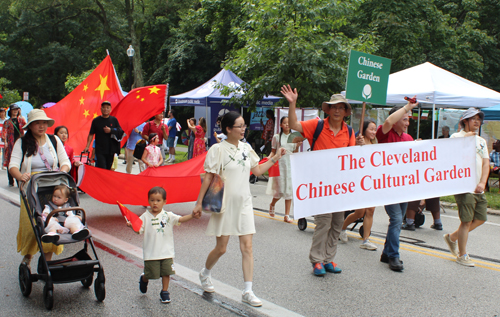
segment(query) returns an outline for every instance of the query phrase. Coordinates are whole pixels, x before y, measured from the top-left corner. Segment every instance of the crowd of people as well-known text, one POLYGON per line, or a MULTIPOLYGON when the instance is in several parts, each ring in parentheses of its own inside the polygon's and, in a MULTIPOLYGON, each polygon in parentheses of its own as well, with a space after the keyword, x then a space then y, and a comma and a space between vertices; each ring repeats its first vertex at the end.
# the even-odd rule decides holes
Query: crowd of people
MULTIPOLYGON (((205 176, 192 214, 180 217, 164 209, 168 195, 163 188, 153 186, 148 195, 149 207, 141 217, 143 224, 138 233, 144 233, 144 251, 145 269, 139 279, 140 291, 146 293, 149 280, 161 278, 163 286, 160 295, 162 302, 170 303, 169 285, 170 275, 175 274, 173 267, 173 225, 201 217, 203 199, 216 173, 222 178, 225 185, 221 211, 212 213, 205 234, 215 237, 215 247, 207 255, 204 267, 198 275, 204 292, 215 292, 210 274, 218 261, 226 252, 230 236, 238 236, 242 258, 242 266, 244 285, 242 301, 253 306, 262 306, 262 301, 252 292, 253 260, 252 238, 256 232, 249 178, 250 173, 258 177, 274 167, 279 170, 279 175, 270 176, 266 193, 272 197, 268 214, 275 218, 275 205, 282 197, 285 202, 284 222, 292 223, 292 189, 290 156, 297 152, 304 140, 308 141, 313 151, 383 143, 414 141, 407 131, 409 116, 418 103, 409 101, 405 106, 393 107, 382 125, 378 126, 371 120, 363 121, 362 132, 356 135, 344 120, 352 114, 351 104, 341 95, 335 94, 321 105, 326 118, 299 121, 295 112, 298 95, 297 89, 285 84, 280 90, 289 104, 288 117, 279 118, 279 133, 274 134, 274 116, 272 112, 266 114, 268 118, 262 137, 264 151, 269 150, 268 160, 263 162, 249 143, 245 141, 246 122, 240 113, 231 111, 216 120, 223 133, 215 135, 217 142, 208 149, 204 164, 205 176), (292 130, 298 131, 302 137, 291 134, 292 130)), ((70 173, 76 177, 76 170, 82 163, 74 160, 73 150, 67 143, 70 134, 66 126, 57 126, 54 135, 46 134, 47 128, 54 125, 54 120, 48 118, 43 110, 36 109, 29 112, 27 123, 16 104, 9 108, 9 119, 5 121, 5 111, 0 110, 0 120, 4 120, 4 166, 8 166, 9 185, 14 186, 14 180, 27 183, 33 174, 46 171, 61 171, 70 173)), ((458 229, 443 237, 459 265, 475 266, 467 252, 468 233, 486 221, 486 199, 484 193, 490 169, 490 161, 485 140, 477 135, 484 116, 479 110, 470 107, 459 120, 463 129, 450 137, 476 137, 476 173, 477 185, 474 192, 455 195, 461 224, 458 229)), ((374 251, 378 247, 369 240, 374 216, 375 206, 352 211, 345 219, 343 212, 321 214, 314 217, 315 226, 309 256, 313 274, 320 277, 328 273, 341 273, 342 269, 335 262, 338 241, 348 242, 346 227, 363 217, 364 232, 360 248, 374 251)), ((139 162, 141 169, 160 166, 174 163, 177 132, 179 127, 174 110, 169 110, 166 124, 162 113, 132 130, 125 148, 126 171, 130 174, 135 160, 134 151, 139 141, 144 140, 148 143, 139 162)), ((380 261, 387 264, 391 270, 400 272, 404 270, 399 251, 401 229, 415 230, 415 216, 423 206, 432 213, 434 221, 431 227, 437 230, 443 230, 440 214, 439 198, 430 198, 423 201, 393 204, 384 206, 390 221, 380 261)), ((110 115, 112 104, 106 101, 101 104, 101 115, 93 119, 88 136, 85 151, 89 150, 94 139, 96 167, 110 169, 120 149, 120 142, 125 134, 116 118, 110 115)), ((22 199, 16 248, 28 266, 38 248, 22 199)), ((186 123, 190 131, 188 153, 189 160, 207 152, 205 138, 207 127, 205 118, 189 118, 186 123)), ((54 229, 44 235, 43 251, 48 260, 63 250, 63 246, 48 242, 56 242, 60 228, 53 224, 54 229)), ((68 197, 64 188, 58 188, 59 192, 54 191, 53 206, 63 206, 68 197)), ((79 238, 84 238, 90 232, 75 220, 76 226, 67 229, 79 238)), ((498 142, 492 155, 492 163, 500 161, 498 153, 500 146, 498 142)))

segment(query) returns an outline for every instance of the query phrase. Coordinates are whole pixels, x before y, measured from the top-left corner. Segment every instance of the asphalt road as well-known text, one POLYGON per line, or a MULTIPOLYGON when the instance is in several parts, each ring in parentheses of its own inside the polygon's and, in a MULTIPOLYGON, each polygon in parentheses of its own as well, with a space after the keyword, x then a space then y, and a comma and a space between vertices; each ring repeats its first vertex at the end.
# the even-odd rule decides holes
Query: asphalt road
MULTIPOLYGON (((147 295, 142 295, 138 289, 138 278, 142 271, 141 249, 143 237, 133 232, 126 226, 117 206, 100 203, 87 195, 81 195, 81 206, 87 211, 89 227, 93 230, 98 254, 106 273, 106 300, 102 303, 97 302, 92 288, 86 291, 79 283, 56 284, 54 288, 55 303, 52 312, 46 312, 42 298, 43 281, 34 283, 32 294, 25 299, 19 290, 18 269, 21 257, 16 251, 16 236, 20 208, 5 200, 0 200, 0 231, 0 265, 1 271, 0 316, 78 315, 135 316, 151 315, 184 316, 290 316, 295 315, 318 316, 500 316, 499 292, 500 248, 498 241, 500 227, 500 216, 489 216, 488 222, 470 234, 468 251, 477 264, 473 269, 455 264, 441 236, 456 229, 459 223, 456 211, 449 209, 442 215, 444 231, 436 231, 429 228, 432 221, 430 214, 426 214, 426 223, 414 232, 402 231, 401 256, 406 267, 403 273, 392 272, 379 260, 389 218, 382 207, 377 207, 371 240, 380 247, 377 251, 361 250, 357 228, 349 234, 349 243, 339 245, 336 261, 343 273, 321 277, 314 277, 308 255, 314 226, 303 231, 298 230, 297 225, 283 223, 284 202, 278 202, 276 219, 269 218, 266 213, 271 198, 265 194, 266 182, 260 181, 251 187, 254 198, 255 219, 257 231, 254 237, 254 254, 255 260, 254 291, 264 302, 263 308, 253 308, 240 302, 243 281, 241 269, 241 257, 237 238, 231 238, 227 252, 212 270, 212 276, 216 283, 216 293, 212 296, 202 293, 196 274, 203 267, 207 254, 214 247, 215 239, 204 234, 209 217, 206 213, 201 219, 188 222, 174 229, 177 273, 170 287, 172 303, 166 305, 159 302, 160 281, 151 281, 147 295)), ((16 200, 17 188, 8 188, 6 172, 0 170, 0 197, 16 200)), ((167 205, 167 209, 182 215, 191 212, 193 203, 167 205)), ((62 257, 74 253, 84 244, 67 245, 62 257)), ((139 206, 127 206, 139 215, 145 210, 139 206)))

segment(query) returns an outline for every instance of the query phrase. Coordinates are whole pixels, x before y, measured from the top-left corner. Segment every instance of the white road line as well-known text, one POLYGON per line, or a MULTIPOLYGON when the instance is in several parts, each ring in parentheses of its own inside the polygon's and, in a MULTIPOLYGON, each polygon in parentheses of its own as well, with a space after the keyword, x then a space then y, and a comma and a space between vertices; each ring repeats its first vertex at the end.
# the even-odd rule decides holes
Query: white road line
MULTIPOLYGON (((115 237, 92 227, 88 227, 92 233, 92 237, 121 251, 125 252, 142 260, 143 256, 143 249, 115 237)), ((267 315, 267 316, 286 317, 303 316, 273 303, 260 298, 263 304, 262 307, 255 308, 249 305, 247 307, 253 309, 257 312, 267 315)), ((218 294, 237 302, 241 302, 241 290, 229 285, 215 279, 211 279, 218 294)), ((198 272, 177 263, 175 265, 176 275, 193 283, 201 286, 199 279, 198 272)), ((0 188, 0 198, 10 202, 18 206, 20 205, 20 199, 19 195, 0 188)))

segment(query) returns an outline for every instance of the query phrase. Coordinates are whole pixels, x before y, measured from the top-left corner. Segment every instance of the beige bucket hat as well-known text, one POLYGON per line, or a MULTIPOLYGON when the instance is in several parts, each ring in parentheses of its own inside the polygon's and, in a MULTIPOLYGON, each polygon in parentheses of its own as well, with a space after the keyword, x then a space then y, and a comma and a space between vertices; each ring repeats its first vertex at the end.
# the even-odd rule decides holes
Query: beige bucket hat
POLYGON ((54 125, 55 121, 47 116, 43 110, 39 109, 33 109, 28 113, 27 117, 28 121, 27 122, 23 127, 23 129, 27 129, 27 128, 32 122, 37 121, 47 121, 48 123, 48 127, 50 127, 54 125))
POLYGON ((335 104, 342 103, 346 104, 347 109, 346 110, 346 115, 344 116, 350 116, 351 114, 351 106, 347 100, 343 95, 339 94, 334 94, 333 96, 332 94, 330 101, 326 101, 322 103, 322 108, 323 112, 328 113, 329 113, 329 105, 333 105, 335 104))

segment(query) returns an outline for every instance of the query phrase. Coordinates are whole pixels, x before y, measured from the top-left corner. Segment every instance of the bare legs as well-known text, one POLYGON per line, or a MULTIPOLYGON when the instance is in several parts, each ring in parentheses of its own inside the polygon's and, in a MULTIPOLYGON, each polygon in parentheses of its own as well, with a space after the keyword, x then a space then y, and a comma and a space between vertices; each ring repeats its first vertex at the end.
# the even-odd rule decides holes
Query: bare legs
MULTIPOLYGON (((240 249, 242 254, 242 265, 244 280, 246 282, 251 282, 253 278, 253 251, 252 242, 253 234, 239 236, 240 245, 240 249)), ((229 241, 229 236, 222 236, 220 237, 216 237, 216 246, 209 254, 206 261, 205 268, 211 270, 218 261, 221 256, 225 253, 227 249, 227 245, 229 241)))
POLYGON ((449 236, 452 241, 458 241, 459 252, 459 256, 462 256, 467 253, 466 251, 466 247, 468 239, 468 233, 484 223, 486 221, 474 219, 473 221, 469 222, 461 222, 459 228, 454 232, 449 235, 449 236))
POLYGON ((349 215, 348 216, 344 221, 343 225, 342 230, 346 230, 347 226, 354 222, 356 220, 360 218, 364 217, 363 224, 363 240, 365 240, 369 239, 373 222, 374 210, 376 209, 374 207, 370 208, 359 209, 349 215))
MULTIPOLYGON (((285 216, 289 216, 290 214, 292 200, 290 198, 289 200, 285 200, 285 216)), ((281 199, 279 198, 273 198, 272 202, 271 202, 270 206, 274 207, 276 203, 281 199)))

